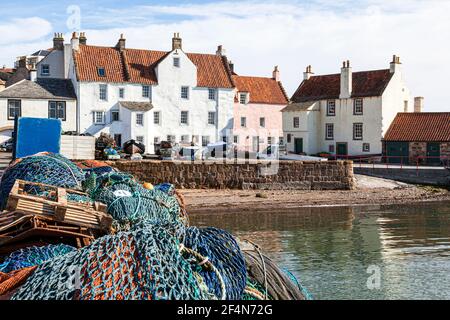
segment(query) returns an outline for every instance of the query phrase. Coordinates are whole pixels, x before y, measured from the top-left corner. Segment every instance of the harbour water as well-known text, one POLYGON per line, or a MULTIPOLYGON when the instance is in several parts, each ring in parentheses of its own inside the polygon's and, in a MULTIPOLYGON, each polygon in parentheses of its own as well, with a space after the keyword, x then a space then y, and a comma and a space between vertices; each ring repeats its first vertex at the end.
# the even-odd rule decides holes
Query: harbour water
POLYGON ((450 299, 450 202, 440 202, 408 205, 356 207, 304 208, 287 212, 220 213, 191 215, 191 224, 199 226, 213 226, 225 229, 240 237, 257 243, 281 266, 286 268, 295 274, 316 299, 450 299))

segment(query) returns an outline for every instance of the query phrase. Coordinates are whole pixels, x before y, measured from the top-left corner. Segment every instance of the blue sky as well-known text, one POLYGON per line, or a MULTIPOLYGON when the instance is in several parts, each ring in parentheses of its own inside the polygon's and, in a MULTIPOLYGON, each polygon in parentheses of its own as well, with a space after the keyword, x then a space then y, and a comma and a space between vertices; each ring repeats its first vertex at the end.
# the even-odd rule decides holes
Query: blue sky
POLYGON ((450 66, 447 62, 450 52, 450 20, 447 15, 450 10, 450 1, 426 0, 316 0, 312 1, 290 0, 276 1, 272 0, 212 1, 186 0, 172 1, 112 0, 91 2, 83 0, 35 1, 2 1, 0 8, 2 12, 0 46, 0 66, 13 64, 15 57, 49 47, 54 32, 64 32, 67 39, 74 28, 73 15, 66 10, 75 4, 80 10, 81 31, 86 31, 89 44, 113 46, 120 34, 124 32, 128 47, 163 50, 169 50, 172 32, 181 32, 185 51, 214 53, 217 45, 222 44, 227 50, 228 56, 235 64, 238 73, 246 75, 270 76, 274 66, 279 65, 283 82, 289 94, 292 94, 301 81, 304 68, 311 63, 316 74, 337 73, 343 60, 351 60, 354 71, 387 68, 394 53, 402 58, 406 82, 415 96, 425 96, 426 111, 450 111, 447 94, 447 76, 450 72, 450 66))

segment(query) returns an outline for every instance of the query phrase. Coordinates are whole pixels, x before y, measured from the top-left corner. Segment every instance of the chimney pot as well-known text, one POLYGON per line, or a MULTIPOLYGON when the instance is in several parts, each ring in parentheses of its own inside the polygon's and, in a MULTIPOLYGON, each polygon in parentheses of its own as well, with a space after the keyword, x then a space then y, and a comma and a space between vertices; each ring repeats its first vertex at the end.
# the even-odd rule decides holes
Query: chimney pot
POLYGON ((87 43, 87 38, 85 32, 81 32, 83 33, 80 33, 79 43, 82 45, 86 45, 87 43))
POLYGON ((120 50, 121 51, 125 49, 126 47, 126 39, 125 39, 123 34, 121 34, 117 44, 116 43, 116 48, 120 50))
POLYGON ((64 48, 64 38, 62 34, 63 33, 56 33, 54 34, 53 43, 53 49, 58 50, 63 50, 64 48))
POLYGON ((280 80, 280 72, 278 66, 275 66, 274 68, 273 75, 273 79, 277 81, 278 83, 280 80))
POLYGON ((310 65, 309 64, 306 68, 306 70, 303 75, 303 77, 305 81, 310 79, 310 78, 314 73, 312 71, 312 66, 310 65))
POLYGON ((216 55, 220 56, 224 56, 226 55, 226 51, 223 47, 222 45, 219 45, 216 52, 216 55))
POLYGON ((232 74, 234 73, 234 63, 231 61, 229 61, 229 67, 232 74))
POLYGON ((182 50, 182 39, 180 37, 179 33, 174 33, 174 37, 172 39, 172 51, 179 49, 182 50))

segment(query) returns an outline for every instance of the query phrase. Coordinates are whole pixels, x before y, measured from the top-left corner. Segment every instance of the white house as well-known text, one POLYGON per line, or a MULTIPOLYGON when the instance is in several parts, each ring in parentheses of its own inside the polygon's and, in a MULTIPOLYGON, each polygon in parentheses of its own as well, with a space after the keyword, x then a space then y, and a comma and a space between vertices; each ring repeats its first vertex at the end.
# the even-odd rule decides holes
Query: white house
POLYGON ((62 123, 62 127, 63 131, 76 131, 76 96, 71 81, 63 79, 36 79, 35 72, 31 71, 31 80, 22 80, 8 87, 0 92, 0 143, 6 141, 11 137, 14 126, 14 116, 61 119, 62 123))
POLYGON ((410 93, 405 84, 399 57, 394 56, 389 69, 357 72, 353 72, 349 61, 344 62, 340 74, 314 76, 309 65, 304 74, 304 79, 291 99, 291 104, 283 109, 283 130, 288 151, 296 153, 314 154, 325 152, 341 155, 360 156, 382 154, 382 139, 398 112, 412 112, 414 107, 410 93))
POLYGON ((76 127, 78 132, 99 135, 102 131, 113 135, 119 144, 131 139, 143 142, 150 153, 154 150, 154 144, 164 140, 179 142, 206 144, 220 140, 231 132, 235 91, 227 59, 219 49, 215 54, 196 54, 183 52, 182 39, 176 33, 172 40, 172 50, 168 52, 126 48, 126 41, 122 36, 115 47, 104 47, 87 45, 84 33, 80 36, 73 34, 70 44, 65 44, 61 34, 56 35, 54 41, 54 50, 38 64, 38 78, 50 77, 71 79, 77 96, 77 110, 76 127))

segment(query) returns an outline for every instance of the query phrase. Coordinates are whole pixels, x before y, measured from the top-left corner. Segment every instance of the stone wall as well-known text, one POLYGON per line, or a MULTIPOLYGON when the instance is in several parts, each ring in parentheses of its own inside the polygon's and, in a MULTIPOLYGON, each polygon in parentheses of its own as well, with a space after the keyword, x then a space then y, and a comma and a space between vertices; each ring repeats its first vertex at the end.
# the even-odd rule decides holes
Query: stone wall
POLYGON ((250 189, 273 190, 287 189, 314 190, 349 190, 354 188, 353 163, 349 161, 305 162, 287 162, 282 161, 277 164, 271 164, 267 162, 258 162, 227 164, 210 162, 198 163, 187 162, 153 161, 143 160, 145 161, 118 161, 109 163, 121 171, 134 175, 138 180, 158 184, 164 182, 172 183, 179 188, 202 189, 250 189))
MULTIPOLYGON (((427 155, 427 143, 425 142, 410 142, 409 145, 409 163, 414 165, 417 161, 418 156, 419 157, 426 157, 427 155)), ((424 163, 427 161, 423 158, 419 162, 424 163)))
POLYGON ((450 142, 443 142, 442 144, 441 142, 440 149, 441 157, 443 157, 449 159, 450 159, 450 142))

